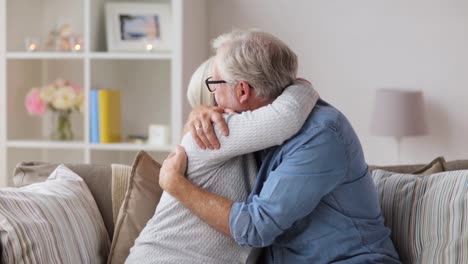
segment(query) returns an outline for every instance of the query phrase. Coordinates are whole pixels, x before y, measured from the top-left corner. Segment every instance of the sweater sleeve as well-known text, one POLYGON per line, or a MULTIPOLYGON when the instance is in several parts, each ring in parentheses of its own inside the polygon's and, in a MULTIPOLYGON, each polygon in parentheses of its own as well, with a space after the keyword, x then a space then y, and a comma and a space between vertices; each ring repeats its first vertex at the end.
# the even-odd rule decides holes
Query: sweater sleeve
MULTIPOLYGON (((191 157, 198 160, 225 161, 232 157, 253 152, 273 146, 280 145, 299 131, 305 121, 319 98, 318 94, 308 82, 304 81, 296 81, 293 85, 289 86, 273 103, 255 110, 225 116, 230 131, 229 136, 223 136, 215 126, 215 130, 221 145, 220 149, 216 150, 203 150, 197 147, 197 154, 191 157)), ((184 141, 189 140, 194 141, 189 134, 184 137, 184 141)), ((192 141, 191 147, 196 146, 192 141)))

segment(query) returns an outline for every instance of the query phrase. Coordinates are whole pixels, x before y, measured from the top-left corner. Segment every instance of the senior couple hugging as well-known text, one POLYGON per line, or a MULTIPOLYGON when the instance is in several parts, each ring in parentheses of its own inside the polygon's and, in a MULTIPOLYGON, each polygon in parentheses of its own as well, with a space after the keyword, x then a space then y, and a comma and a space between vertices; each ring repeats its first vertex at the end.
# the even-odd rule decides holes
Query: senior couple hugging
POLYGON ((294 52, 283 42, 269 33, 256 30, 236 30, 217 37, 213 42, 215 55, 202 64, 193 75, 188 88, 188 98, 193 108, 185 128, 186 132, 179 147, 165 159, 159 175, 159 182, 164 191, 154 215, 144 228, 131 250, 126 263, 310 263, 401 263, 390 238, 390 230, 385 227, 378 200, 376 189, 369 173, 360 142, 351 125, 344 115, 321 98, 308 81, 297 78, 298 60, 294 52))

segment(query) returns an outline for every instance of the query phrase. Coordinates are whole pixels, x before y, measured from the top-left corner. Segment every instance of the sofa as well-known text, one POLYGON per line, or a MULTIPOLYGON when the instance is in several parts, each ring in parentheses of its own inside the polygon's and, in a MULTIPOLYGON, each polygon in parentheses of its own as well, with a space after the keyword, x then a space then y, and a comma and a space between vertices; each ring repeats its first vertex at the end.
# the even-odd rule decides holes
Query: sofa
MULTIPOLYGON (((421 164, 394 166, 369 166, 380 195, 382 209, 387 225, 392 230, 392 239, 403 263, 467 263, 468 245, 468 203, 468 160, 445 161, 441 156, 427 164, 421 164), (421 206, 436 202, 429 199, 435 189, 442 193, 455 193, 451 185, 462 185, 455 203, 448 206, 453 197, 436 203, 441 206, 429 206, 430 209, 444 211, 443 213, 420 209, 421 206), (450 233, 450 237, 438 244, 437 237, 443 237, 445 233, 450 233), (452 211, 445 214, 446 206, 452 211), (428 245, 433 241, 437 241, 436 245, 428 245), (446 183, 447 178, 454 181, 446 183), (434 235, 431 230, 438 230, 434 235), (441 219, 433 221, 433 217, 441 219), (459 220, 453 222, 454 217, 459 220), (423 183, 427 179, 429 183, 423 183), (461 183, 458 179, 464 179, 461 183), (437 226, 426 226, 432 224, 437 226)), ((108 263, 123 263, 134 240, 154 211, 162 191, 156 183, 160 165, 144 152, 139 152, 132 166, 118 165, 64 164, 81 177, 89 188, 101 215, 109 238, 112 242, 109 253, 104 256, 108 263), (142 204, 142 200, 151 202, 142 204)), ((39 162, 20 162, 14 172, 14 183, 16 187, 27 186, 33 183, 44 181, 54 170, 58 164, 39 162)), ((248 263, 254 263, 258 251, 249 258, 248 263)))

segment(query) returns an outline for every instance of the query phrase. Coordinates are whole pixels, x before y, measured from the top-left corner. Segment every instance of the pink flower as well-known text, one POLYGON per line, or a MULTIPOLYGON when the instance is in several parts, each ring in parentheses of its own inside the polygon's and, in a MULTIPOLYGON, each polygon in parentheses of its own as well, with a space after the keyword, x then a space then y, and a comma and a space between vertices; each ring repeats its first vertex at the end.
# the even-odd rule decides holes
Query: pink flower
POLYGON ((59 87, 66 86, 68 85, 67 81, 64 80, 59 78, 60 79, 57 79, 53 81, 53 85, 57 87, 57 88, 59 87))
POLYGON ((69 85, 75 92, 76 93, 78 94, 81 93, 82 89, 80 86, 74 83, 69 83, 69 85))
POLYGON ((25 105, 27 109, 27 110, 30 114, 40 116, 44 114, 47 109, 47 105, 41 100, 40 93, 40 89, 36 88, 34 88, 26 95, 25 105))

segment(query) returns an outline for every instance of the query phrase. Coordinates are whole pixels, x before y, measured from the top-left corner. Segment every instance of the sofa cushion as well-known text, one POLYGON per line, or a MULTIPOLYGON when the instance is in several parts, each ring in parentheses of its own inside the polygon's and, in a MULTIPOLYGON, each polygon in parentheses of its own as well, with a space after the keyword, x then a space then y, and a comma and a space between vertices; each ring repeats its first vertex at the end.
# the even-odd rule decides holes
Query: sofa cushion
POLYGON ((375 170, 372 175, 378 189, 380 201, 386 225, 392 230, 392 239, 399 253, 403 263, 465 263, 468 259, 468 252, 465 247, 468 243, 468 193, 468 171, 455 171, 439 173, 426 176, 407 174, 398 174, 381 170, 375 170))
POLYGON ((118 215, 114 235, 108 260, 108 263, 116 264, 123 263, 128 256, 130 249, 134 244, 135 240, 148 221, 153 216, 163 191, 159 185, 159 172, 161 165, 152 159, 150 155, 141 150, 137 155, 133 164, 126 194, 118 215))
POLYGON ((0 235, 2 254, 2 263, 103 263, 107 258, 110 242, 103 220, 92 195, 81 177, 61 164, 52 173, 45 182, 36 183, 20 188, 0 188, 0 235))
POLYGON ((468 170, 468 160, 453 160, 455 161, 451 161, 447 162, 444 164, 446 171, 463 170, 468 170))
MULTIPOLYGON (((81 177, 82 177, 92 194, 102 215, 107 230, 110 238, 113 238, 114 226, 112 212, 111 189, 111 183, 112 175, 110 166, 89 164, 64 164, 69 168, 81 177)), ((55 170, 58 164, 42 162, 36 162, 22 162, 17 165, 14 171, 13 181, 16 187, 19 187, 31 184, 37 182, 45 181, 50 174, 55 170)))
POLYGON ((399 173, 406 173, 415 174, 428 175, 434 173, 446 171, 445 166, 445 159, 442 157, 437 157, 428 164, 416 164, 402 165, 380 166, 370 165, 368 170, 372 171, 377 169, 399 173))

